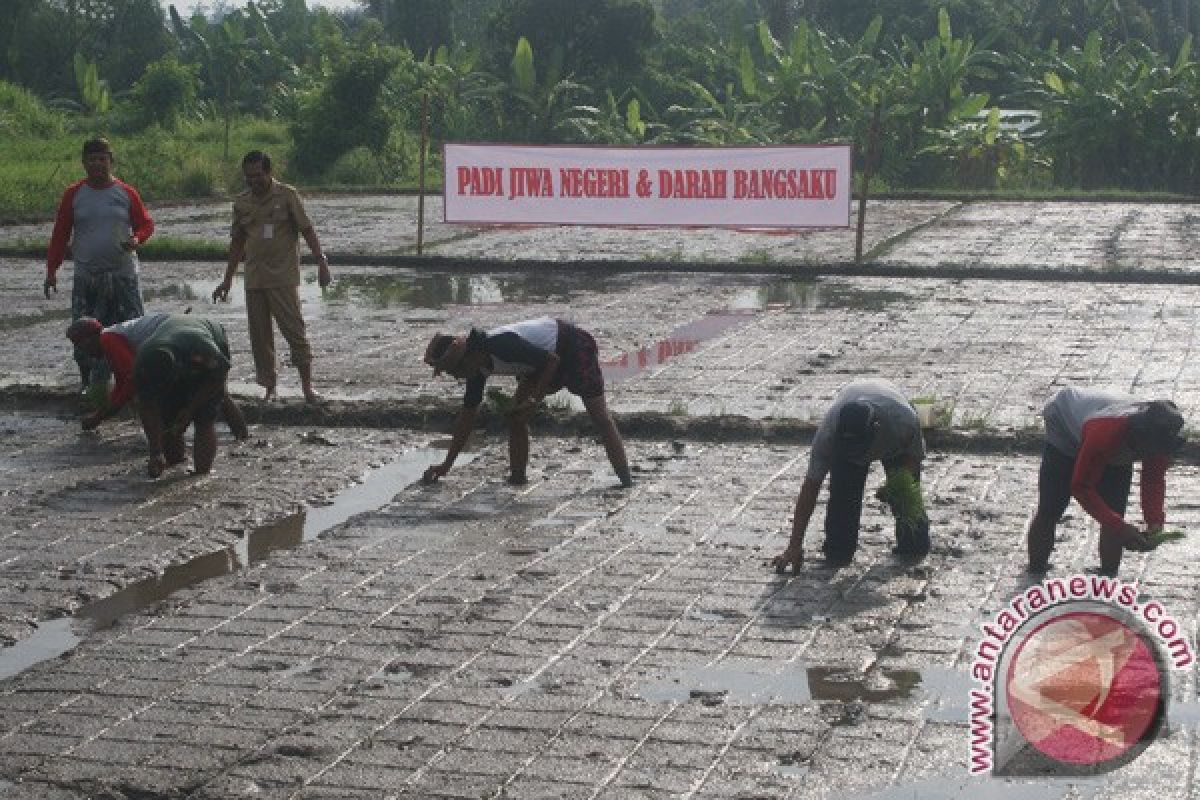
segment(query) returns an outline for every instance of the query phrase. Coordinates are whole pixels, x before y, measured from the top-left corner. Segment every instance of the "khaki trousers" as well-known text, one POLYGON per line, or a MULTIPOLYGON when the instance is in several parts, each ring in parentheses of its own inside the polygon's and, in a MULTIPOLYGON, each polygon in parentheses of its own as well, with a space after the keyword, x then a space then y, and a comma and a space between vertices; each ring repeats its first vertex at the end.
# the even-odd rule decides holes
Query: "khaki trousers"
POLYGON ((274 389, 277 381, 276 358, 272 320, 278 325, 281 334, 288 344, 292 365, 298 368, 308 366, 312 359, 311 349, 306 336, 305 325, 301 312, 298 287, 291 286, 245 290, 249 333, 256 374, 256 382, 265 388, 274 389))

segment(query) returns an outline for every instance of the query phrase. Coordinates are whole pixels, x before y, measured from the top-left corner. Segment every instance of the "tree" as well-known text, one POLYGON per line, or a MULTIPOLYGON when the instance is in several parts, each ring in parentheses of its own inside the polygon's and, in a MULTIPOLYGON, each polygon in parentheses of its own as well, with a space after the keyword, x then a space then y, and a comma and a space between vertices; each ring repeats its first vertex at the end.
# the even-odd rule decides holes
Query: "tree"
POLYGON ((1053 161, 1056 184, 1086 188, 1170 189, 1194 192, 1200 179, 1200 81, 1197 63, 1190 60, 1191 38, 1185 39, 1174 62, 1168 61, 1137 40, 1107 49, 1099 33, 1091 34, 1082 48, 1072 47, 1061 54, 1050 52, 1037 61, 1023 63, 1029 86, 1023 97, 1042 112, 1041 134, 1035 146, 1053 161))
POLYGON ((648 51, 661 40, 654 24, 654 11, 647 0, 505 0, 490 21, 488 31, 488 60, 494 74, 506 73, 514 44, 523 36, 535 52, 541 54, 562 53, 561 74, 591 85, 620 85, 641 71, 645 64, 648 51))
POLYGON ((142 125, 158 124, 167 129, 175 129, 180 117, 194 107, 197 96, 197 69, 193 66, 181 64, 173 55, 159 61, 151 63, 133 88, 132 99, 142 125))
POLYGON ((316 176, 345 153, 358 147, 366 147, 375 158, 383 175, 389 175, 386 150, 395 120, 392 112, 384 101, 384 87, 392 73, 409 54, 395 48, 379 45, 350 50, 330 68, 329 73, 317 88, 301 100, 299 113, 290 125, 294 143, 292 164, 294 169, 300 175, 316 176))
POLYGON ((420 58, 435 51, 437 47, 456 43, 453 29, 457 0, 367 0, 369 13, 380 20, 391 42, 406 44, 416 57, 420 58))
POLYGON ((520 37, 510 63, 510 78, 504 92, 505 105, 500 126, 502 136, 518 141, 534 143, 547 143, 561 140, 562 135, 576 128, 570 121, 572 115, 579 106, 577 102, 592 92, 588 86, 561 77, 562 50, 556 50, 552 55, 540 78, 534 62, 534 52, 529 40, 520 37))
POLYGON ((232 12, 216 23, 210 23, 201 13, 194 14, 186 24, 172 5, 169 9, 174 30, 185 56, 200 67, 208 91, 215 100, 224 123, 224 157, 229 158, 230 129, 233 117, 242 105, 257 105, 261 111, 265 88, 278 85, 291 65, 286 61, 264 15, 250 2, 245 10, 232 12))

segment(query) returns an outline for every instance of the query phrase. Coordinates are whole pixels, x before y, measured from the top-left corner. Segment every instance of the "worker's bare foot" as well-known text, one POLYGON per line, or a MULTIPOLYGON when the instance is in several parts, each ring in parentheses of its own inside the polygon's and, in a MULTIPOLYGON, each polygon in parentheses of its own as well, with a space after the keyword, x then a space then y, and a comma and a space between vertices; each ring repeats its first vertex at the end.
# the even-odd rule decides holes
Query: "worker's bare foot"
POLYGON ((275 387, 267 387, 265 391, 263 399, 264 402, 270 402, 276 399, 276 391, 275 387))
POLYGON ((322 400, 322 396, 310 389, 305 391, 304 395, 305 397, 305 402, 309 404, 319 404, 322 400))

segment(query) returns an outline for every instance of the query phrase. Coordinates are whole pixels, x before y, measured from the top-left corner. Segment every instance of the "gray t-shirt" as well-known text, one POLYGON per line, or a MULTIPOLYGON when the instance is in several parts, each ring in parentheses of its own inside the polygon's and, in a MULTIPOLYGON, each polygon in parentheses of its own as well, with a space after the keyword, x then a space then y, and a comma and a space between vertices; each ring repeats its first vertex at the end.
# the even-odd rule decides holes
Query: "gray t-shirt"
POLYGON ((158 328, 171 314, 160 312, 132 319, 107 327, 105 331, 118 333, 126 338, 135 354, 146 340, 150 338, 158 328))
POLYGON ((1048 402, 1043 411, 1047 441, 1063 454, 1073 457, 1077 455, 1081 444, 1083 426, 1090 419, 1101 416, 1108 417, 1128 416, 1138 410, 1138 403, 1132 396, 1120 392, 1100 389, 1067 387, 1061 390, 1048 402))
POLYGON ((841 410, 848 402, 865 401, 874 407, 879 426, 866 459, 866 463, 876 460, 888 460, 906 456, 918 461, 924 459, 925 447, 918 416, 905 395, 894 384, 881 380, 865 380, 847 384, 840 389, 822 420, 813 440, 806 477, 819 482, 824 480, 836 458, 836 428, 841 410))

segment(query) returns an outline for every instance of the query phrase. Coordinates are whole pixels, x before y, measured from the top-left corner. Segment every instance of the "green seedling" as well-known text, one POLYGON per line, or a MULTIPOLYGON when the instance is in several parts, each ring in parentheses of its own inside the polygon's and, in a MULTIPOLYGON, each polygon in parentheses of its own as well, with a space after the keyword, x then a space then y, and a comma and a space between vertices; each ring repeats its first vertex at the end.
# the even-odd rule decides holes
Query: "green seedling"
POLYGON ((1170 531, 1159 531, 1148 534, 1148 538, 1155 547, 1168 542, 1181 540, 1185 538, 1185 532, 1177 530, 1170 531))
POLYGON ((107 408, 108 402, 108 388, 105 384, 97 382, 89 385, 84 393, 84 403, 89 411, 102 411, 107 408))
POLYGON ((920 484, 907 469, 895 469, 888 474, 885 483, 876 493, 877 499, 889 504, 896 518, 900 522, 912 525, 918 524, 925 516, 924 504, 920 484))
POLYGON ((488 389, 487 394, 487 398, 492 408, 499 414, 504 415, 510 412, 514 407, 513 397, 499 388, 493 387, 488 389))

